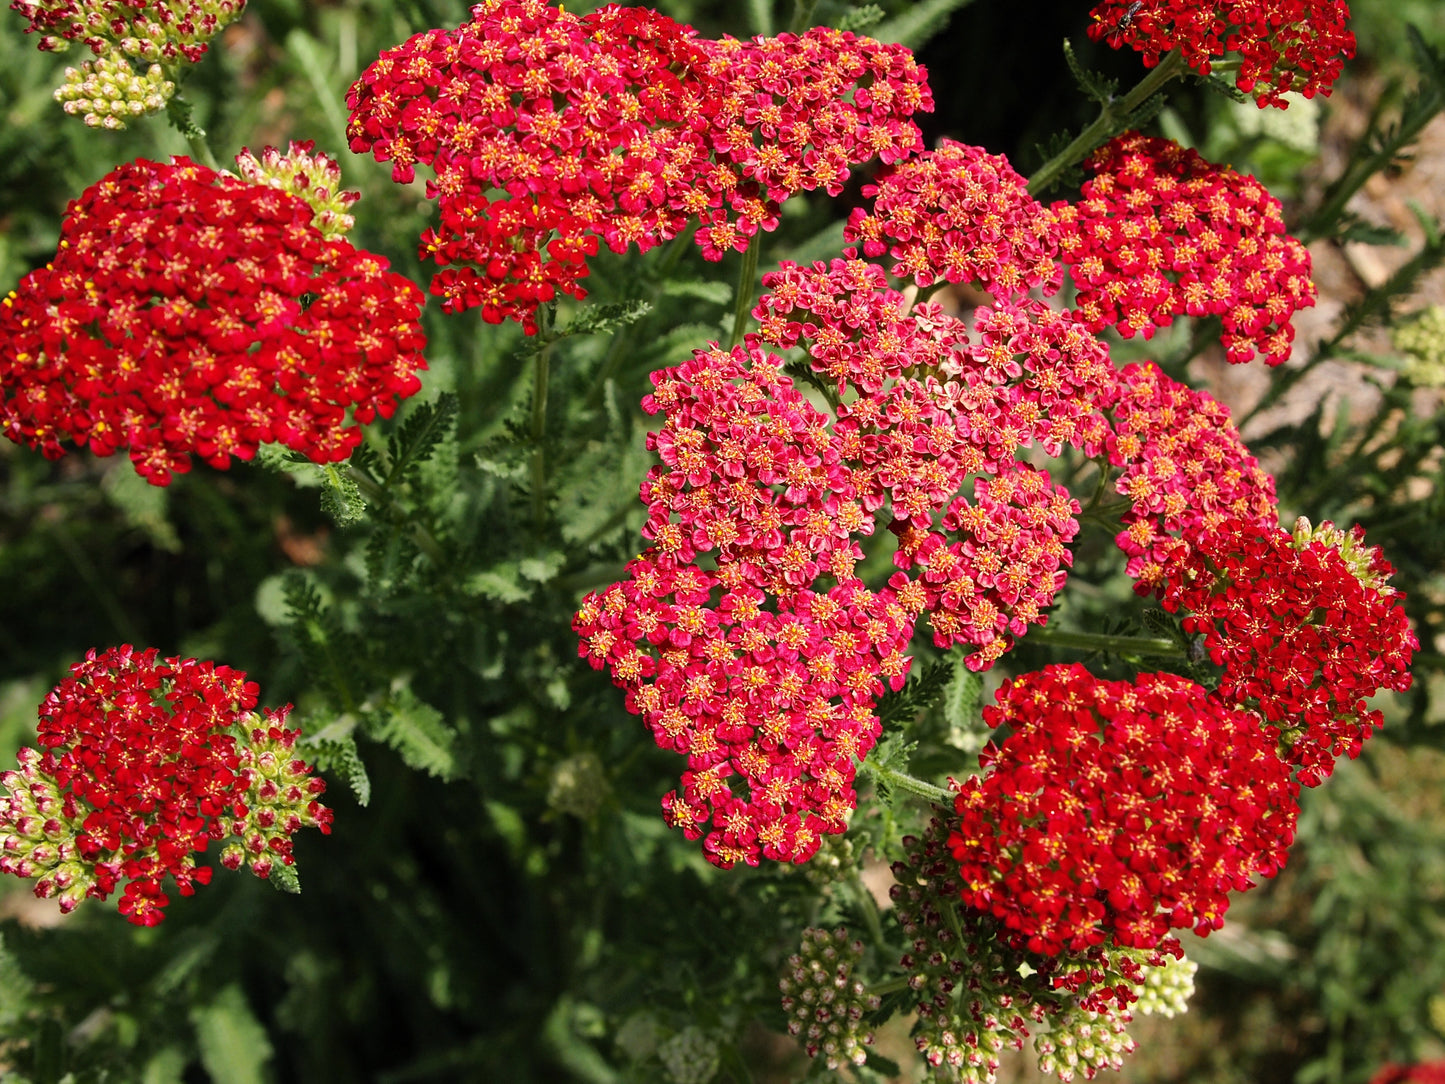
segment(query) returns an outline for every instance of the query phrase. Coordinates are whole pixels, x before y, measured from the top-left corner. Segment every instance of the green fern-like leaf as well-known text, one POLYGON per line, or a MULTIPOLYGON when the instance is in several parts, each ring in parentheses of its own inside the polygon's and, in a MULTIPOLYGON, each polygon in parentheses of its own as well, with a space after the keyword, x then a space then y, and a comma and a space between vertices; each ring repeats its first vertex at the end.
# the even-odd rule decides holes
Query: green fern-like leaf
POLYGON ((445 722, 440 711, 420 700, 407 686, 394 692, 384 705, 367 714, 368 731, 371 735, 393 747, 408 766, 448 781, 459 775, 459 766, 455 752, 456 734, 445 722))
POLYGON ((939 702, 953 675, 953 665, 950 659, 940 659, 931 662, 915 675, 900 689, 886 693, 878 702, 877 714, 881 722, 885 725, 902 720, 911 720, 921 712, 939 702))
POLYGON ((422 403, 412 411, 398 432, 391 437, 388 443, 390 464, 387 474, 387 482, 414 481, 417 468, 434 454, 442 443, 452 435, 459 410, 459 399, 455 393, 442 393, 434 403, 422 403))
POLYGON ((299 743, 318 770, 341 776, 350 788, 358 805, 364 807, 369 804, 371 793, 371 783, 353 736, 350 731, 333 737, 323 731, 317 735, 305 737, 299 743))

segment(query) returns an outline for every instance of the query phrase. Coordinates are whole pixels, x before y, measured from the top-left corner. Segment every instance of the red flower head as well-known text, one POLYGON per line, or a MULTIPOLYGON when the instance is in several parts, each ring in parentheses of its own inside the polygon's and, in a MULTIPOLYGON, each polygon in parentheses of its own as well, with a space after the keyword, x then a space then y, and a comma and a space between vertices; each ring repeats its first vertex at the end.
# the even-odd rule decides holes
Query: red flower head
POLYGON ((195 864, 194 854, 230 834, 238 835, 254 857, 252 871, 266 877, 275 861, 292 864, 290 835, 302 825, 329 831, 333 814, 317 800, 325 787, 303 762, 277 753, 291 748, 299 732, 283 727, 289 708, 255 714, 257 689, 240 671, 192 659, 158 659, 154 648, 139 653, 127 645, 87 655, 40 705, 37 742, 44 751, 20 750, 21 771, 0 773, 0 784, 8 793, 0 807, 0 871, 37 878, 36 895, 59 898, 62 911, 69 912, 85 897, 108 898, 122 879, 128 879, 118 908, 134 924, 155 925, 168 901, 161 884, 169 876, 184 896, 210 881, 212 870, 195 864))
POLYGON ((1299 768, 1299 782, 1314 787, 1330 775, 1338 755, 1357 756, 1363 741, 1383 724, 1380 711, 1366 709, 1366 700, 1380 689, 1407 690, 1412 682, 1408 667, 1419 640, 1410 628, 1400 593, 1387 584, 1393 570, 1378 548, 1365 545, 1360 527, 1347 533, 1326 522, 1317 529, 1301 518, 1293 535, 1280 528, 1265 529, 1256 522, 1231 519, 1189 538, 1176 567, 1169 568, 1160 590, 1165 609, 1185 612, 1184 629, 1203 633, 1211 659, 1224 669, 1218 695, 1248 711, 1281 740, 1284 758, 1299 768))
POLYGON ((1226 408, 1209 395, 1173 381, 1152 363, 1130 365, 1120 374, 1118 399, 1113 408, 1113 431, 1108 450, 1110 464, 1123 468, 1115 488, 1131 502, 1116 542, 1129 557, 1127 570, 1141 595, 1155 591, 1178 556, 1179 539, 1213 531, 1227 519, 1257 524, 1262 531, 1272 532, 1279 524, 1273 479, 1248 452, 1226 408))
POLYGON ((1280 205, 1255 178, 1209 163, 1195 152, 1163 139, 1128 132, 1096 151, 1087 164, 1095 176, 1084 185, 1079 203, 1055 202, 1059 249, 1078 289, 1077 308, 1092 330, 1113 326, 1126 338, 1142 333, 1145 339, 1180 315, 1222 317, 1224 345, 1230 362, 1247 362, 1259 351, 1272 366, 1288 359, 1293 338, 1292 314, 1315 303, 1309 252, 1284 230, 1280 205))
POLYGON ((344 460, 362 439, 357 423, 392 415, 399 399, 419 391, 424 338, 419 321, 421 293, 383 259, 322 235, 307 201, 265 185, 248 183, 179 157, 167 165, 141 160, 115 169, 70 205, 53 262, 26 276, 0 307, 0 424, 8 437, 59 458, 66 437, 102 456, 127 448, 138 473, 157 486, 189 468, 193 452, 218 469, 253 456, 259 444, 276 441, 320 463, 344 460))
POLYGON ((1058 289, 1063 274, 1055 261, 1052 215, 1028 194, 1027 183, 1004 158, 945 138, 936 149, 911 156, 863 188, 863 195, 875 197, 871 212, 858 207, 850 215, 843 239, 849 243, 862 242, 864 255, 873 258, 886 253, 896 261, 891 270, 895 276, 912 279, 925 288, 941 279, 954 283, 971 283, 1000 297, 1021 295, 1036 286, 1051 294, 1058 289))
POLYGON ((889 529, 900 537, 894 561, 904 571, 890 581, 903 597, 919 597, 941 648, 961 642, 974 646, 967 663, 978 670, 989 666, 1042 615, 1063 583, 1079 507, 1043 473, 1019 462, 1015 453, 1034 442, 1054 456, 1068 443, 1098 455, 1108 430, 1101 408, 1111 400, 1116 377, 1103 346, 1069 314, 1057 313, 1034 299, 1008 298, 974 311, 971 322, 947 315, 936 305, 911 306, 887 286, 883 269, 854 258, 806 269, 787 262, 762 280, 769 290, 756 309, 764 339, 781 347, 804 346, 814 371, 837 387, 840 401, 834 432, 866 511, 889 504, 889 529))
POLYGON ((1006 684, 984 714, 986 724, 1012 728, 1000 746, 988 746, 981 759, 987 774, 967 780, 956 800, 958 826, 948 841, 960 869, 962 901, 1001 920, 1003 941, 1035 953, 1077 952, 1101 944, 1153 950, 1173 928, 1193 927, 1201 935, 1220 927, 1228 906, 1227 891, 1248 888, 1255 874, 1272 875, 1283 866, 1298 815, 1297 786, 1270 741, 1247 712, 1234 710, 1196 684, 1172 675, 1143 675, 1135 682, 1097 680, 1077 664, 1049 667, 1006 684))
POLYGON ((826 590, 764 590, 747 584, 741 566, 720 561, 717 573, 700 570, 654 548, 628 565, 628 578, 586 598, 574 620, 582 655, 596 668, 607 667, 627 695, 627 708, 643 717, 658 745, 688 758, 680 788, 662 799, 667 820, 691 839, 703 838, 706 859, 722 868, 767 859, 802 862, 813 856, 824 834, 842 833, 854 804, 855 761, 871 751, 882 729, 872 709, 884 681, 901 688, 910 661, 904 655, 914 619, 887 590, 871 593, 858 579, 847 579, 826 590))
POLYGON ((1259 105, 1287 106, 1283 94, 1293 91, 1311 99, 1317 93, 1328 95, 1344 64, 1355 55, 1355 37, 1346 27, 1350 12, 1346 0, 1227 0, 1208 4, 1187 0, 1103 0, 1093 9, 1089 36, 1118 48, 1126 44, 1143 54, 1145 66, 1154 67, 1165 53, 1178 49, 1188 67, 1205 76, 1227 52, 1238 54, 1241 63, 1235 82, 1241 91, 1254 95, 1259 105))
POLYGON ((441 223, 422 236, 421 253, 444 267, 430 286, 451 312, 479 306, 488 322, 517 319, 533 334, 537 307, 560 294, 581 298, 587 258, 603 243, 616 252, 648 249, 699 220, 698 240, 710 260, 744 247, 755 232, 776 227, 779 201, 801 190, 840 191, 850 165, 879 156, 889 161, 915 150, 921 139, 908 117, 932 106, 922 72, 906 49, 821 28, 775 39, 706 41, 657 12, 610 5, 581 18, 539 0, 491 0, 473 7, 471 21, 454 30, 430 30, 383 54, 348 92, 350 147, 393 163, 393 179, 409 184, 419 163, 435 170, 427 195, 440 203, 441 223))

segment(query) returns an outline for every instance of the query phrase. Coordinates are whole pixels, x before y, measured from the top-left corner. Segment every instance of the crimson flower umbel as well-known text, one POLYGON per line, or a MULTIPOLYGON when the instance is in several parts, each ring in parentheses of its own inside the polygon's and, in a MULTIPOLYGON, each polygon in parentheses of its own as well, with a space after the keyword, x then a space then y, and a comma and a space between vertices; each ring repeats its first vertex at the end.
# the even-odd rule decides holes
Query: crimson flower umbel
POLYGON ((1288 359, 1294 335, 1292 314, 1315 303, 1309 252, 1285 231, 1280 205, 1255 178, 1209 162, 1196 152, 1164 139, 1127 132, 1096 151, 1086 164, 1094 176, 1084 184, 1080 201, 1053 204, 1061 259, 1069 265, 1076 288, 1078 311, 1094 331, 1112 325, 1125 338, 1140 334, 1147 338, 1180 315, 1221 317, 1228 361, 1247 362, 1259 351, 1272 366, 1288 359))
POLYGON ((1039 953, 1077 952, 1101 943, 1153 950, 1173 928, 1192 928, 1201 935, 1222 926, 1228 891, 1249 888, 1255 874, 1272 875, 1283 866, 1296 827, 1298 784, 1250 713, 1233 709, 1198 685, 1173 675, 1141 675, 1135 682, 1098 680, 1077 664, 1029 673, 1005 685, 983 715, 989 727, 1009 726, 1008 737, 982 754, 985 775, 966 780, 955 802, 959 820, 948 842, 960 868, 963 902, 1001 920, 1005 942, 1039 953))
POLYGON ((421 255, 443 266, 430 285, 449 312, 478 307, 489 323, 515 319, 533 334, 537 307, 559 294, 582 298, 588 259, 604 244, 614 251, 646 250, 698 222, 697 240, 709 260, 746 247, 753 234, 776 227, 779 201, 802 190, 841 191, 851 166, 875 157, 892 162, 922 145, 910 115, 932 105, 922 71, 906 49, 823 28, 767 39, 709 41, 655 11, 611 5, 581 17, 539 0, 489 0, 473 7, 470 21, 455 29, 427 31, 380 55, 348 92, 350 147, 393 163, 393 179, 408 184, 419 164, 434 169, 426 193, 439 203, 440 225, 421 236, 421 255))
POLYGON ((105 899, 126 880, 118 908, 134 924, 152 926, 164 918, 166 878, 186 897, 211 880, 211 868, 196 865, 195 856, 215 840, 237 837, 222 854, 223 864, 236 869, 244 859, 257 876, 267 877, 276 863, 293 864, 290 836, 303 825, 330 832, 332 812, 318 801, 326 785, 289 753, 299 732, 284 727, 289 707, 255 713, 257 688, 242 672, 196 659, 159 659, 154 648, 141 652, 127 645, 89 653, 40 705, 36 749, 20 750, 20 770, 0 773, 0 865, 0 871, 37 879, 36 896, 58 897, 62 912, 70 912, 86 897, 105 899))
POLYGON ((1280 740, 1284 757, 1299 768, 1298 779, 1313 787, 1330 775, 1338 755, 1357 756, 1364 740, 1382 725, 1382 713, 1365 702, 1381 688, 1404 692, 1411 686, 1410 661, 1419 644, 1405 614, 1402 594, 1387 584, 1394 570, 1377 547, 1365 546, 1361 527, 1346 533, 1327 522, 1316 528, 1301 518, 1293 535, 1279 527, 1264 530, 1258 522, 1229 519, 1213 530, 1187 537, 1177 564, 1166 569, 1160 592, 1164 608, 1185 613, 1185 631, 1203 633, 1210 658, 1224 669, 1218 695, 1243 708, 1280 740))
POLYGON ((276 441, 320 463, 344 460, 362 439, 357 424, 392 415, 400 399, 419 391, 424 337, 419 320, 422 294, 382 258, 323 235, 309 202, 265 184, 252 184, 179 157, 166 164, 142 160, 119 167, 84 192, 68 209, 53 262, 29 274, 0 306, 0 424, 9 438, 59 458, 66 438, 104 456, 126 448, 138 473, 157 486, 189 468, 192 453, 219 469, 254 455, 259 444, 276 441))
POLYGON ((1222 0, 1210 4, 1191 0, 1102 0, 1093 10, 1089 36, 1118 48, 1126 44, 1143 54, 1145 66, 1154 67, 1165 53, 1178 49, 1189 68, 1208 76, 1214 63, 1230 52, 1240 57, 1236 85, 1261 105, 1287 106, 1283 95, 1292 91, 1311 99, 1316 94, 1328 95, 1344 64, 1355 55, 1355 37, 1347 27, 1350 12, 1347 0, 1222 0))

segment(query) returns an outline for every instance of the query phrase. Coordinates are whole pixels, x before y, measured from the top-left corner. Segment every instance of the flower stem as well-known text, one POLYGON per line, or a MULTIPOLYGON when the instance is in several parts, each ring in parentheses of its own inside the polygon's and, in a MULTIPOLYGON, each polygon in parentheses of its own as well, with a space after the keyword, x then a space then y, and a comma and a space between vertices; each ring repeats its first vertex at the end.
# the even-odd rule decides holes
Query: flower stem
POLYGON ((1032 639, 1061 647, 1087 651, 1105 651, 1122 655, 1141 655, 1182 658, 1188 657, 1186 649, 1173 640, 1162 638, 1138 637, 1072 632, 1053 628, 1049 626, 1032 627, 1028 635, 1032 639))
POLYGON ((726 348, 730 350, 742 340, 744 327, 749 316, 759 261, 759 252, 761 245, 761 231, 752 238, 748 248, 744 251, 737 284, 732 328, 726 348))
POLYGON ((817 4, 817 0, 795 0, 794 13, 790 26, 790 32, 796 35, 802 35, 811 25, 814 10, 817 4))
POLYGON ((363 497, 370 503, 383 506, 401 513, 408 521, 413 541, 432 563, 440 574, 447 575, 448 565, 444 551, 436 538, 426 526, 414 520, 410 515, 397 508, 397 503, 388 490, 364 472, 348 464, 345 473, 357 486, 363 497))
POLYGON ((539 307, 537 320, 540 345, 534 357, 534 382, 532 403, 531 436, 533 447, 531 461, 531 500, 534 525, 540 530, 544 522, 546 507, 546 463, 543 442, 545 431, 550 369, 550 357, 553 341, 551 337, 555 312, 551 302, 539 307))
POLYGON ((872 894, 862 880, 856 867, 847 883, 856 899, 858 908, 861 912, 872 942, 876 946, 882 946, 884 941, 878 905, 872 894))
POLYGON ((878 781, 898 790, 902 790, 923 798, 936 805, 949 807, 954 799, 952 793, 944 789, 899 771, 881 766, 869 760, 863 760, 860 766, 862 770, 878 781))
POLYGON ((1126 127, 1134 113, 1172 78, 1183 73, 1183 56, 1176 50, 1164 56, 1156 66, 1147 72, 1144 78, 1121 98, 1102 103, 1098 117, 1066 147, 1042 166, 1028 181, 1028 191, 1036 198, 1053 185, 1064 170, 1081 160, 1091 151, 1126 127))

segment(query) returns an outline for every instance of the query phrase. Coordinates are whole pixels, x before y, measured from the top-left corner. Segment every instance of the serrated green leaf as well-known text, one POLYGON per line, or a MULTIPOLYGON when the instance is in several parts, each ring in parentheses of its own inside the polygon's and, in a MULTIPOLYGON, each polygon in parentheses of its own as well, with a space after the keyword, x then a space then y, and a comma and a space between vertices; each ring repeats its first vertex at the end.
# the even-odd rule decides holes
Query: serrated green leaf
POLYGON ((19 963, 4 945, 3 935, 0 935, 0 1027, 12 1025, 22 1017, 29 1007, 28 1002, 33 989, 33 983, 20 967, 19 963))
POLYGON ((371 712, 368 717, 369 728, 373 736, 394 748, 408 766, 448 781, 456 776, 458 768, 454 750, 456 734, 446 723, 438 710, 422 701, 408 688, 404 686, 395 691, 384 706, 371 712))
POLYGON ((520 577, 539 583, 545 583, 554 578, 566 562, 566 554, 560 551, 549 551, 543 554, 521 559, 517 566, 520 577))
POLYGON ((110 502, 121 511, 128 525, 142 531, 156 548, 173 553, 181 552, 181 542, 167 515, 169 490, 165 487, 153 486, 140 477, 127 463, 107 471, 101 481, 101 491, 110 502))
POLYGON ((322 510, 339 526, 343 527, 355 524, 363 518, 366 506, 357 482, 345 473, 345 467, 335 464, 323 464, 319 468, 323 483, 321 502, 322 510))
POLYGON ((299 895, 301 891, 301 887, 298 872, 294 866, 281 862, 276 862, 272 867, 266 879, 275 890, 286 894, 299 895))
POLYGON ((189 1017, 194 1030, 202 1064, 214 1084, 265 1084, 264 1066, 272 1055, 272 1048, 265 1029, 253 1013, 240 987, 234 983, 224 988, 209 1004, 192 1009, 189 1017))
MULTIPOLYGON (((364 807, 369 804, 371 793, 371 783, 353 736, 349 731, 331 734, 324 730, 315 736, 303 737, 300 743, 318 770, 340 775, 350 788, 358 805, 364 807)), ((341 723, 327 729, 340 731, 341 723)))
POLYGON ((721 306, 730 305, 733 295, 733 288, 730 283, 723 281, 685 280, 671 280, 662 287, 662 292, 668 296, 694 298, 721 306))
POLYGON ((452 436, 459 409, 459 398, 454 392, 444 392, 434 402, 419 404, 409 415, 399 431, 388 442, 389 457, 391 461, 387 474, 387 483, 405 479, 414 474, 416 468, 429 459, 443 442, 452 436))
POLYGON ((886 18, 886 13, 883 8, 875 4, 865 4, 849 11, 839 18, 836 23, 836 29, 846 32, 864 33, 881 22, 886 18))
POLYGON ((464 590, 467 594, 487 598, 505 604, 523 601, 531 597, 535 588, 522 582, 520 572, 515 562, 503 562, 491 568, 474 573, 465 580, 464 590))
POLYGON ((965 655, 960 654, 953 661, 950 678, 942 697, 942 708, 944 720, 951 728, 977 725, 984 680, 980 674, 967 668, 965 655))

